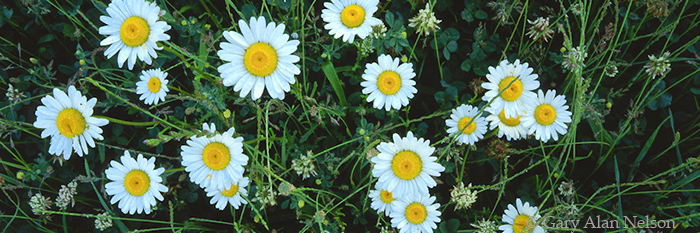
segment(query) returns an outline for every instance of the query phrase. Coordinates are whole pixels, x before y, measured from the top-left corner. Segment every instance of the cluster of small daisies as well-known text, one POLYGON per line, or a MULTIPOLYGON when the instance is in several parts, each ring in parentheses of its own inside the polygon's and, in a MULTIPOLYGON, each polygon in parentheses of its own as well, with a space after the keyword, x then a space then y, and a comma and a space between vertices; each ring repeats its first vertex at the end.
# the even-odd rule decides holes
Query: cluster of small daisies
POLYGON ((408 132, 407 136, 402 138, 397 134, 393 134, 393 142, 382 142, 377 147, 379 154, 371 159, 374 164, 372 175, 378 178, 375 189, 370 191, 369 196, 372 200, 371 207, 379 212, 391 217, 392 226, 397 228, 402 232, 431 232, 438 227, 436 223, 440 222, 439 217, 442 213, 438 211, 440 204, 435 202, 436 198, 429 195, 429 189, 437 185, 433 177, 437 177, 446 169, 437 162, 437 157, 432 155, 436 148, 430 146, 430 140, 414 137, 413 132, 408 132))
MULTIPOLYGON (((558 134, 564 134, 571 119, 564 97, 556 94, 554 90, 534 92, 540 85, 528 64, 516 60, 514 64, 504 60, 496 67, 489 67, 488 82, 481 86, 488 90, 483 99, 489 103, 486 110, 490 115, 484 118, 477 107, 466 105, 458 106, 446 122, 448 134, 455 135, 458 143, 473 145, 484 136, 489 121, 491 129, 499 128, 498 135, 515 141, 534 133, 535 138, 546 142, 550 139, 558 140, 558 134)), ((415 137, 411 131, 404 138, 394 133, 392 142, 382 142, 377 147, 379 154, 371 159, 374 164, 372 175, 378 179, 369 195, 373 200, 370 207, 391 217, 392 226, 403 232, 432 232, 440 220, 439 204, 428 190, 437 185, 435 179, 446 169, 438 163, 429 140, 415 137)), ((225 31, 217 54, 224 63, 218 68, 225 86, 230 86, 243 97, 249 96, 254 100, 260 99, 266 89, 271 98, 283 99, 301 72, 296 64, 300 59, 295 53, 300 42, 285 34, 285 25, 267 21, 264 17, 252 18, 247 22, 242 19, 238 22, 239 32, 225 31)), ((182 163, 192 182, 200 186, 211 198, 210 203, 222 211, 229 203, 235 210, 246 203, 249 178, 243 176, 249 158, 243 152, 242 137, 234 137, 235 129, 231 127, 223 133, 217 132, 215 124, 204 123, 200 134, 190 137, 181 148, 182 163)), ((113 0, 106 9, 107 15, 99 18, 106 25, 99 28, 99 34, 107 36, 99 45, 108 46, 104 54, 108 59, 117 54, 117 64, 121 68, 125 62, 131 71, 138 59, 149 65, 158 57, 156 50, 162 49, 157 43, 169 40, 170 36, 164 33, 172 28, 159 18, 163 13, 156 4, 142 0, 113 0)), ((95 140, 103 140, 101 127, 109 123, 106 119, 92 116, 96 98, 88 100, 73 86, 68 86, 67 93, 55 88, 53 94, 41 98, 43 105, 37 108, 35 127, 43 129, 41 138, 51 137, 49 153, 68 160, 74 151, 81 157, 95 146, 95 140)), ((168 189, 163 183, 164 168, 156 168, 154 157, 148 158, 139 153, 135 159, 127 150, 118 160, 111 161, 104 175, 111 181, 105 185, 106 193, 112 196, 109 203, 117 204, 124 214, 150 214, 152 208, 168 189)), ((417 92, 413 65, 387 55, 380 55, 375 63, 366 64, 361 83, 363 93, 374 108, 388 110, 405 107, 417 92)), ((325 3, 321 16, 330 35, 352 44, 356 36, 363 39, 384 23, 372 16, 377 10, 378 0, 333 0, 325 3)), ((164 101, 168 90, 167 73, 156 68, 142 71, 135 90, 145 104, 155 105, 164 101)), ((517 199, 517 208, 509 205, 502 219, 509 224, 498 228, 507 232, 543 231, 532 223, 538 219, 537 209, 517 199)), ((439 28, 430 8, 427 4, 420 16, 412 20, 413 27, 417 26, 426 34, 439 28)), ((297 161, 301 164, 314 165, 310 155, 297 161)), ((310 171, 296 171, 306 178, 314 172, 310 171)), ((472 200, 461 204, 471 206, 472 200)))
POLYGON ((478 108, 468 105, 462 105, 452 110, 451 117, 445 121, 448 128, 447 133, 455 136, 458 144, 474 145, 478 140, 482 139, 487 129, 487 120, 490 125, 489 129, 498 129, 498 136, 513 140, 523 139, 532 134, 539 140, 546 142, 551 139, 558 140, 558 135, 567 133, 567 123, 571 123, 571 115, 563 95, 556 95, 556 90, 549 90, 545 93, 541 90, 534 91, 541 86, 537 79, 538 75, 532 73, 533 69, 529 67, 527 63, 521 63, 517 59, 513 64, 504 59, 497 67, 489 67, 487 76, 488 82, 483 83, 482 87, 487 90, 482 99, 488 103, 485 110, 490 114, 484 118, 480 113, 478 108))

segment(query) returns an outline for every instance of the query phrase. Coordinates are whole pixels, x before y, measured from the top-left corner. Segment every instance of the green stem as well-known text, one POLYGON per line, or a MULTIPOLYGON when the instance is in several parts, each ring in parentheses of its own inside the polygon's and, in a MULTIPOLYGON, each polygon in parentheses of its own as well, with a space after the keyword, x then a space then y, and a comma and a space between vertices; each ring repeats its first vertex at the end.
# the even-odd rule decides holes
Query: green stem
POLYGON ((150 126, 159 124, 161 122, 154 122, 156 121, 150 122, 133 122, 121 120, 109 117, 103 116, 92 116, 96 118, 106 119, 110 121, 111 122, 124 125, 135 126, 139 127, 140 126, 150 126))

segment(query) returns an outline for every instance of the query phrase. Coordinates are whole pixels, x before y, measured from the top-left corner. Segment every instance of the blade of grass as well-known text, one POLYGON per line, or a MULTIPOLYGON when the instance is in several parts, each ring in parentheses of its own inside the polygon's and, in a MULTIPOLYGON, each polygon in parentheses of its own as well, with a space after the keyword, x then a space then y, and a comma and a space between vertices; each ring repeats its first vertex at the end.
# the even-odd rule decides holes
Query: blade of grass
POLYGON ((628 178, 628 182, 630 182, 634 179, 635 172, 640 163, 644 158, 648 152, 652 145, 662 125, 669 119, 670 119, 670 115, 669 117, 665 118, 658 126, 654 132, 652 133, 640 152, 635 160, 632 165, 629 172, 628 178))
POLYGON ((325 61, 322 66, 322 69, 325 75, 330 82, 340 101, 343 106, 348 106, 341 82, 338 77, 337 73, 333 65, 330 61, 325 61))

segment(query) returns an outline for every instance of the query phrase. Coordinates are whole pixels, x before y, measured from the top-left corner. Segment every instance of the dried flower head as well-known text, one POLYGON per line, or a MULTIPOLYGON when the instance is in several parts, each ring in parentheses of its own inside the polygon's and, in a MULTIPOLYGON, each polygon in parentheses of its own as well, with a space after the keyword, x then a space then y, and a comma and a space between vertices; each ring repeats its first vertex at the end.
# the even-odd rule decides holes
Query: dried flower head
POLYGON ((288 196, 294 191, 295 187, 294 185, 290 183, 285 181, 280 184, 278 188, 280 195, 287 196, 288 196))
POLYGON ((490 220, 482 219, 475 224, 474 223, 470 224, 473 227, 477 228, 476 233, 493 233, 497 232, 497 227, 495 222, 490 220))
POLYGON ((609 77, 615 77, 617 75, 618 71, 618 67, 616 65, 612 64, 608 64, 605 68, 604 71, 605 75, 609 77))
POLYGON ((451 190, 451 201, 455 203, 455 210, 462 209, 466 209, 470 208, 472 204, 476 202, 477 196, 477 192, 471 190, 472 184, 470 183, 466 188, 462 182, 461 182, 451 190))
POLYGON ((496 139, 492 140, 489 144, 488 148, 486 150, 487 155, 495 159, 501 160, 506 158, 511 154, 515 153, 516 151, 514 149, 510 148, 509 149, 510 143, 504 141, 499 138, 496 139))
POLYGON ((498 0, 487 3, 487 6, 492 9, 497 11, 496 16, 491 19, 498 20, 501 25, 505 25, 508 24, 511 17, 510 15, 512 10, 516 10, 518 14, 522 13, 523 5, 519 0, 515 0, 514 3, 511 3, 510 0, 498 0))
POLYGON ((18 102, 21 102, 23 98, 26 98, 26 95, 25 95, 17 89, 13 88, 12 84, 9 84, 8 82, 8 88, 6 94, 7 99, 8 97, 9 102, 11 102, 14 104, 18 102))
POLYGON ((585 67, 585 59, 587 58, 588 54, 584 48, 580 46, 573 48, 568 53, 564 55, 563 64, 562 62, 563 67, 571 72, 578 72, 585 67))
POLYGON ((572 198, 574 196, 575 192, 575 190, 573 186, 573 181, 570 181, 566 182, 566 181, 561 183, 558 189, 561 195, 568 199, 572 198))
POLYGON ((528 20, 527 20, 530 25, 531 23, 531 25, 527 33, 527 34, 531 39, 536 40, 543 40, 547 42, 552 36, 554 32, 550 27, 549 29, 549 18, 539 17, 534 21, 528 20))
POLYGON ((77 182, 74 180, 67 185, 61 185, 61 188, 58 193, 58 197, 56 199, 56 206, 62 211, 66 209, 69 203, 71 204, 71 207, 73 207, 75 203, 74 197, 77 193, 77 182))
POLYGON ((276 201, 276 194, 274 190, 273 190, 271 186, 258 186, 258 189, 255 195, 255 197, 251 201, 255 202, 259 202, 262 206, 266 205, 273 206, 277 204, 276 201))
POLYGON ((573 14, 579 16, 577 15, 581 15, 582 11, 582 7, 581 4, 577 3, 572 5, 571 4, 570 8, 573 14))
POLYGON ((668 0, 649 0, 646 2, 647 8, 647 12, 657 18, 660 18, 668 16, 669 10, 669 5, 668 0))
POLYGON ((45 197, 39 193, 38 193, 36 194, 30 198, 30 200, 29 204, 32 210, 32 211, 35 215, 39 215, 43 217, 45 217, 50 220, 50 214, 47 214, 43 212, 49 210, 52 203, 50 199, 46 197, 45 197))
POLYGON ((312 175, 316 176, 315 166, 313 163, 314 161, 313 156, 313 152, 308 150, 306 155, 301 155, 299 159, 294 159, 292 162, 292 167, 296 172, 298 175, 302 175, 302 179, 304 179, 308 178, 312 175))
POLYGON ((670 56, 670 52, 667 51, 661 56, 657 58, 655 55, 648 55, 648 57, 650 61, 645 65, 646 71, 648 74, 652 76, 652 78, 656 78, 656 76, 663 76, 665 75, 671 70, 670 65, 668 58, 670 56))
POLYGON ((436 18, 430 7, 429 3, 426 3, 425 9, 421 9, 417 15, 409 20, 409 27, 415 28, 419 34, 422 33, 426 36, 440 28, 438 25, 441 21, 436 18))
POLYGON ((99 214, 95 220, 95 228, 101 231, 103 231, 111 227, 112 227, 112 220, 110 217, 109 213, 105 212, 99 214))

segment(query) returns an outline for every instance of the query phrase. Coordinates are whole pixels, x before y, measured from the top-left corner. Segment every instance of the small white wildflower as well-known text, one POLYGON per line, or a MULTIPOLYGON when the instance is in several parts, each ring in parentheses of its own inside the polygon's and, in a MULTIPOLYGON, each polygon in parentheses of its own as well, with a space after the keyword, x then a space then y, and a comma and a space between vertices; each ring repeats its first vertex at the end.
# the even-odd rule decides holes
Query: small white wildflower
POLYGON ((572 198, 575 193, 572 180, 567 182, 566 181, 561 183, 558 189, 561 195, 567 198, 572 198))
POLYGON ((50 198, 45 197, 39 193, 36 194, 30 198, 30 200, 29 204, 32 209, 32 212, 36 215, 44 215, 43 211, 49 210, 51 205, 51 200, 48 199, 50 198))
POLYGON ((568 53, 564 55, 564 59, 562 65, 567 69, 572 72, 577 72, 584 68, 585 67, 585 63, 584 62, 588 55, 584 47, 579 46, 575 48, 570 49, 572 50, 568 53))
POLYGON ((73 207, 75 203, 74 197, 77 193, 77 182, 74 180, 67 185, 61 185, 61 188, 58 193, 58 197, 56 199, 56 206, 62 211, 66 209, 69 203, 71 204, 71 207, 73 207))
POLYGON ((301 155, 299 159, 294 159, 292 162, 292 167, 296 172, 298 175, 302 175, 302 179, 304 179, 308 178, 312 175, 316 176, 315 166, 313 163, 314 161, 313 156, 313 152, 309 151, 307 151, 307 155, 301 155))
POLYGON ((6 97, 8 97, 9 101, 13 103, 15 103, 19 102, 24 98, 26 98, 26 96, 21 92, 13 87, 12 84, 8 84, 8 88, 6 93, 6 97))
POLYGON ((437 19, 432 11, 431 11, 429 3, 426 3, 425 9, 421 9, 417 15, 409 20, 409 27, 417 28, 416 29, 418 33, 422 33, 426 36, 440 28, 438 24, 442 21, 437 19))
POLYGON ((277 204, 275 199, 276 194, 274 190, 273 190, 271 186, 267 186, 263 187, 258 186, 259 189, 257 191, 254 198, 250 201, 257 202, 258 202, 262 205, 266 205, 273 206, 277 204))
POLYGON ((102 212, 104 213, 99 214, 95 220, 95 228, 101 231, 103 231, 107 229, 108 228, 112 227, 112 220, 107 212, 102 212))
POLYGON ((488 220, 484 219, 480 219, 475 225, 474 223, 470 224, 473 227, 477 228, 477 231, 474 232, 478 233, 494 233, 498 230, 497 229, 495 222, 488 220))
POLYGON ((372 31, 369 35, 370 38, 374 38, 377 39, 382 38, 386 36, 387 29, 383 22, 380 24, 372 26, 372 31))
POLYGON ((663 76, 665 75, 671 70, 670 65, 668 58, 670 56, 670 52, 667 51, 661 56, 657 58, 655 55, 648 55, 648 57, 650 61, 645 65, 646 71, 648 74, 652 76, 652 78, 656 78, 656 76, 663 76))
POLYGON ((605 68, 604 71, 605 75, 609 77, 615 77, 617 75, 618 71, 618 67, 616 65, 612 64, 608 64, 605 68))
POLYGON ((466 188, 462 182, 460 182, 456 187, 455 185, 451 193, 451 201, 455 203, 455 210, 462 209, 466 209, 470 208, 472 204, 476 202, 477 196, 477 192, 471 190, 472 184, 470 183, 466 188))
POLYGON ((571 5, 570 10, 571 8, 572 13, 575 15, 581 15, 582 12, 582 8, 580 4, 578 3, 571 5))
POLYGON ((546 43, 550 37, 551 39, 554 32, 550 27, 549 29, 549 18, 538 17, 535 21, 527 20, 528 23, 532 25, 529 29, 526 35, 528 35, 531 39, 536 40, 544 40, 546 43))

